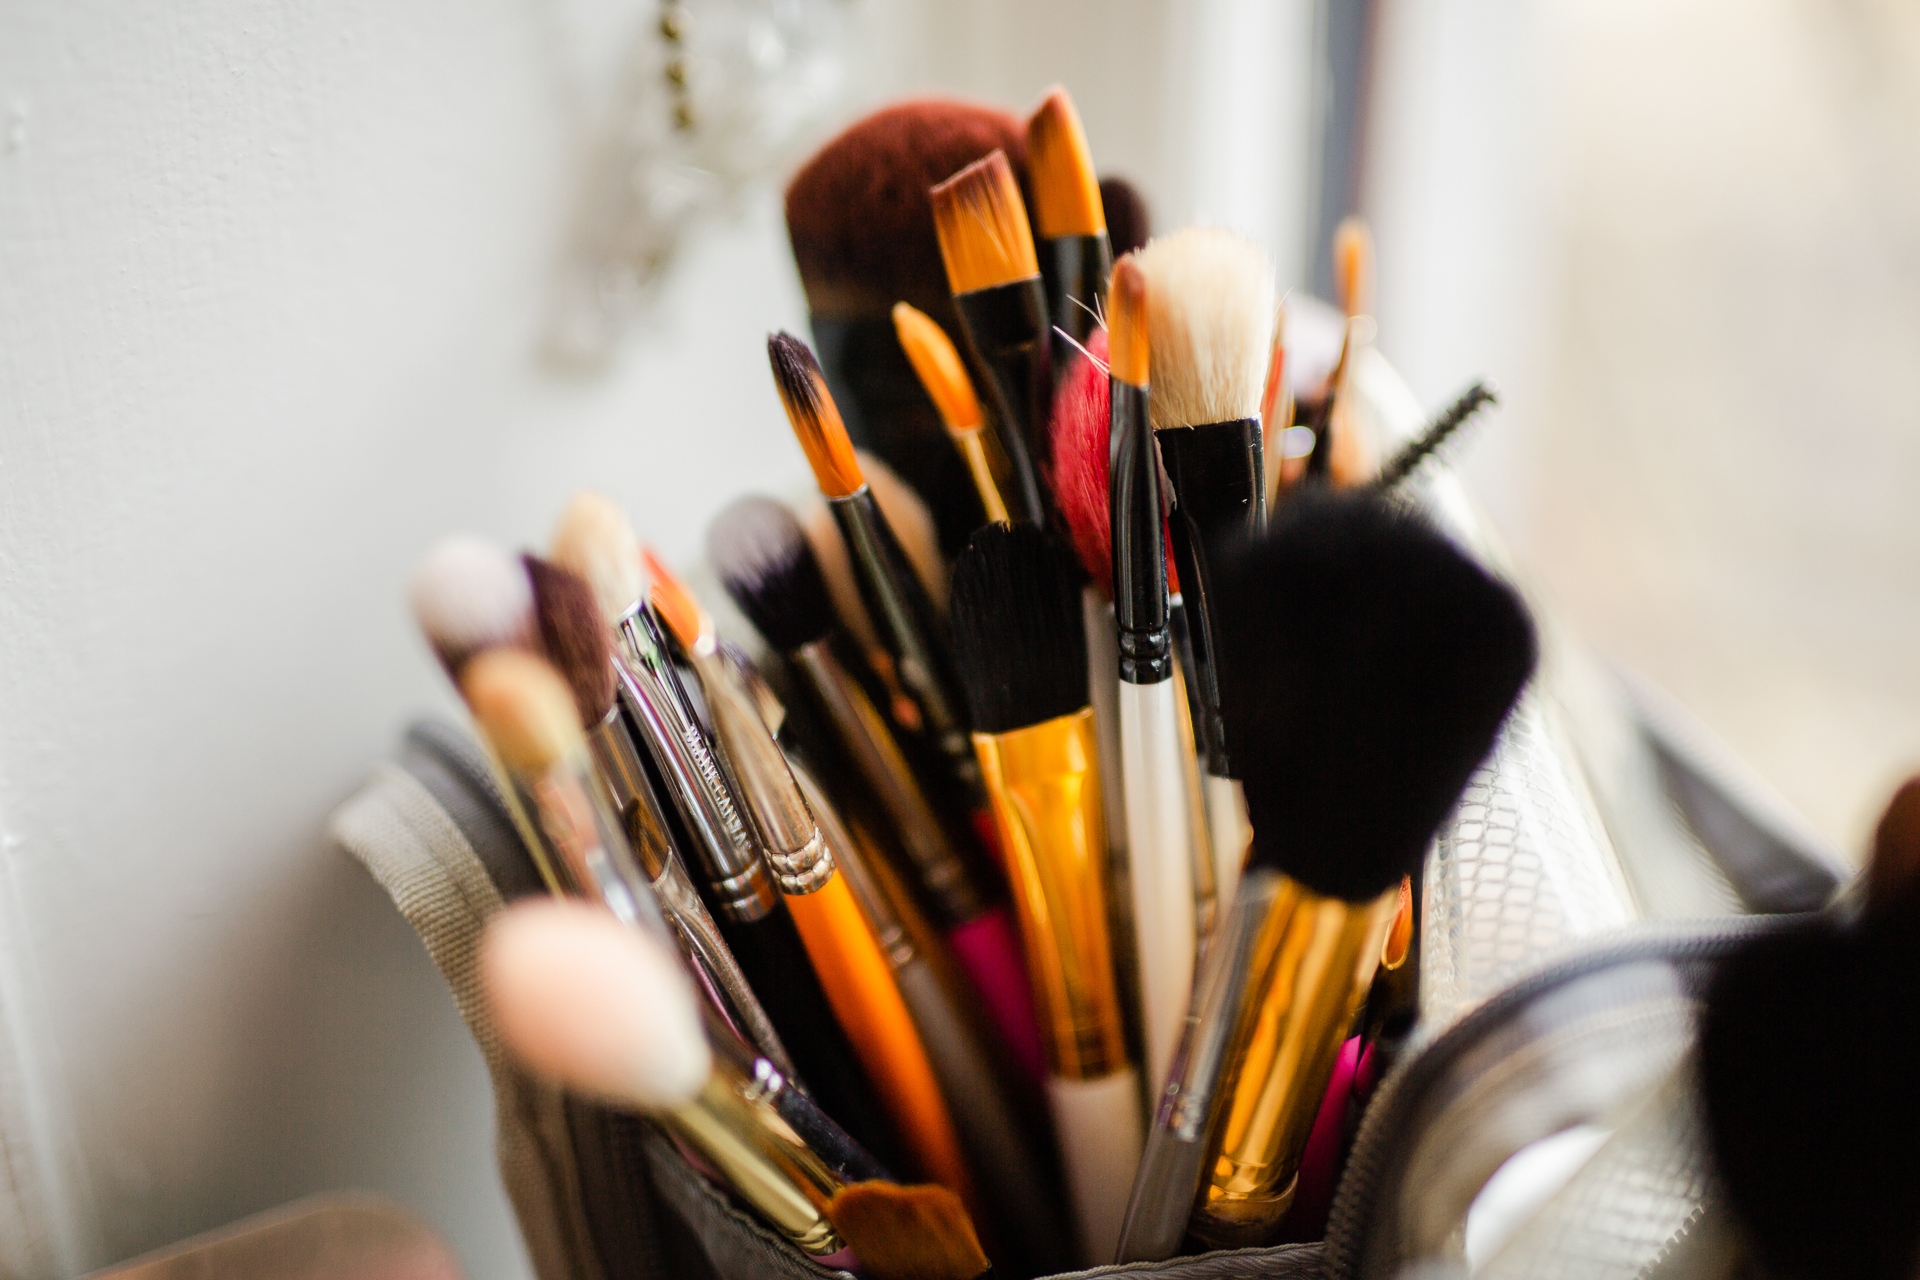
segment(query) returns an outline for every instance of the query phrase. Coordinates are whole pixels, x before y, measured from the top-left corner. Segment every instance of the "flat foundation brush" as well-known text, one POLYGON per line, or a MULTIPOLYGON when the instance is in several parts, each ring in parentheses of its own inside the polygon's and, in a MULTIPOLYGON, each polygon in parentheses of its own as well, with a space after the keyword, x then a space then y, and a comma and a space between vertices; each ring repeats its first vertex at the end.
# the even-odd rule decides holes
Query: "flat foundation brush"
POLYGON ((1240 605, 1225 615, 1219 655, 1230 731, 1241 761, 1254 840, 1236 900, 1206 960, 1174 1070, 1167 1080, 1142 1159, 1119 1257, 1135 1261, 1172 1256, 1188 1232, 1210 1248, 1233 1248, 1268 1243, 1294 1200, 1301 1156, 1340 1049, 1378 967, 1405 875, 1420 861, 1531 674, 1536 657, 1532 625, 1516 594, 1472 563, 1438 531, 1374 496, 1340 497, 1308 490, 1277 511, 1269 532, 1222 563, 1222 585, 1240 605))
POLYGON ((1020 518, 1044 524, 1046 511, 1034 459, 1041 447, 1051 383, 1046 298, 1027 214, 1011 164, 1003 151, 996 151, 932 188, 930 195, 941 252, 963 331, 977 359, 988 369, 998 415, 1004 427, 1002 442, 1013 470, 1020 518))
POLYGON ((1027 1074, 1036 1081, 1045 1076, 1039 1033, 1021 959, 1018 938, 1001 890, 984 871, 981 855, 965 837, 965 828, 943 816, 921 786, 886 721, 834 652, 834 613, 818 564, 793 514, 772 499, 749 497, 736 502, 717 517, 708 534, 708 558, 736 605, 775 650, 781 653, 824 711, 848 757, 887 815, 910 861, 913 877, 988 1014, 1027 1074))
POLYGON ((1172 642, 1160 465, 1149 418, 1149 313, 1154 304, 1143 273, 1131 255, 1116 264, 1109 292, 1111 489, 1110 498, 1114 599, 1119 651, 1118 684, 1132 918, 1137 956, 1141 1023, 1150 1080, 1164 1079, 1179 1034, 1190 994, 1197 942, 1191 818, 1186 781, 1187 761, 1172 642))
POLYGON ((1054 383, 1063 376, 1075 352, 1098 325, 1102 298, 1113 260, 1102 193, 1081 122, 1066 89, 1055 86, 1027 122, 1027 146, 1037 253, 1046 290, 1054 383))
POLYGON ((1150 415, 1171 498, 1170 532, 1192 650, 1198 737, 1205 764, 1205 797, 1219 906, 1229 905, 1247 840, 1223 712, 1214 653, 1222 612, 1235 606, 1222 598, 1213 562, 1217 546, 1251 537, 1266 523, 1264 451, 1260 404, 1270 354, 1275 303, 1271 262, 1259 247, 1227 231, 1193 227, 1155 240, 1137 256, 1151 299, 1148 315, 1151 354, 1150 415))
POLYGON ((790 912, 836 1016, 866 1068, 894 1124, 928 1175, 968 1200, 974 1196, 972 1178, 926 1050, 868 920, 862 912, 811 807, 736 668, 722 657, 711 617, 655 556, 647 555, 653 603, 691 661, 730 768, 790 912))
POLYGON ((1109 943, 1105 836, 1092 708, 1088 704, 1080 605, 1067 552, 1034 525, 989 525, 977 533, 955 568, 953 606, 956 647, 977 729, 973 736, 1000 825, 1037 1004, 1042 1013, 1049 1067, 1048 1091, 1085 1261, 1105 1258, 1114 1246, 1140 1141, 1139 1076, 1125 1054, 1122 1012, 1109 943))

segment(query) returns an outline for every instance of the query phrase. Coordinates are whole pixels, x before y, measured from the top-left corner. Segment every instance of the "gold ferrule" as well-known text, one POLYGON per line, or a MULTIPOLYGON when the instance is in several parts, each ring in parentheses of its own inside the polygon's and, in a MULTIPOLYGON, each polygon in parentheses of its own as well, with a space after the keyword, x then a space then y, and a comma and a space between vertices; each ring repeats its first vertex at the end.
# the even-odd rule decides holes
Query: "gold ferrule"
POLYGON ((822 1257, 837 1251, 844 1245, 825 1216, 826 1205, 844 1184, 758 1094, 756 1082, 723 1055, 715 1055, 715 1068, 698 1097, 664 1114, 669 1123, 725 1176, 734 1189, 780 1232, 811 1256, 822 1257))
POLYGON ((1293 1202, 1301 1154, 1349 1026, 1366 995, 1398 902, 1398 885, 1369 902, 1357 904, 1317 894, 1289 878, 1282 878, 1256 942, 1230 1060, 1234 1065, 1215 1098, 1206 1168, 1211 1170, 1190 1222, 1192 1233, 1214 1248, 1240 1247, 1263 1243, 1293 1202))
POLYGON ((1004 734, 972 735, 1002 842, 1052 1073, 1067 1079, 1100 1079, 1126 1066, 1121 1008, 1109 944, 1105 869, 1108 857, 1093 715, 1091 708, 1004 734))

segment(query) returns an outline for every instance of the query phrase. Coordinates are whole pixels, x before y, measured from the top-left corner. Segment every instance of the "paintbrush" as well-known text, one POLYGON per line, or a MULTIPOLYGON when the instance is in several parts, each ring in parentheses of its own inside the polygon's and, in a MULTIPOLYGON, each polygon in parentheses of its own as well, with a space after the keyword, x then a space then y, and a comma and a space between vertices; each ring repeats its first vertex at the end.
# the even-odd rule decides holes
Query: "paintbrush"
POLYGON ((1268 1241, 1292 1201, 1299 1158, 1340 1048, 1383 954, 1404 874, 1416 865, 1493 739, 1533 667, 1536 644, 1520 599, 1418 518, 1371 496, 1339 497, 1308 491, 1275 512, 1269 532, 1221 564, 1223 587, 1241 606, 1225 614, 1219 657, 1231 733, 1241 762, 1254 839, 1234 903, 1207 956, 1173 1070, 1166 1078, 1136 1181, 1119 1259, 1145 1260, 1171 1257, 1189 1231, 1209 1247, 1230 1248, 1268 1241))
POLYGON ((1196 950, 1193 850, 1170 619, 1160 467, 1149 417, 1149 311, 1153 305, 1143 273, 1131 255, 1115 265, 1109 295, 1110 501, 1123 778, 1132 918, 1139 978, 1140 1019, 1150 1080, 1164 1078, 1186 1010, 1196 950))
POLYGON ((946 333, 933 320, 907 302, 895 303, 892 314, 900 345, 937 410, 948 435, 967 464, 988 522, 1007 522, 1010 516, 988 453, 985 431, 985 416, 962 359, 946 333))
POLYGON ((656 557, 646 554, 652 603, 689 658, 748 814, 758 830, 769 864, 834 1012, 863 1063, 892 1121, 928 1175, 968 1200, 974 1196, 972 1177, 926 1050, 868 920, 859 907, 807 799, 734 666, 722 659, 711 617, 656 557))
POLYGON ((1082 124, 1066 89, 1055 85, 1029 119, 1026 132, 1036 251, 1046 288, 1053 378, 1056 382, 1066 370, 1077 345, 1082 345, 1100 321, 1101 301, 1113 260, 1100 183, 1095 173, 1082 124))
POLYGON ((1001 442, 1012 468, 1018 517, 1043 524, 1046 510, 1033 460, 1044 443, 1041 437, 1051 385, 1046 298, 1029 223, 1014 172, 1005 152, 997 150, 931 189, 930 195, 941 254, 963 331, 977 360, 988 369, 997 414, 1004 427, 1001 442))
POLYGON ((1219 905, 1229 905, 1247 838, 1221 704, 1214 653, 1221 612, 1234 606, 1221 598, 1212 562, 1216 546, 1246 539, 1265 525, 1264 439, 1258 411, 1272 346, 1271 326, 1275 309, 1271 262, 1259 246, 1218 228, 1191 228, 1156 240, 1136 256, 1149 291, 1150 415, 1172 502, 1171 539, 1192 650, 1200 745, 1206 766, 1205 796, 1219 905))
POLYGON ((1123 1017, 1109 946, 1106 885, 1107 853, 1078 597, 1067 553, 1042 530, 1026 525, 989 525, 978 532, 955 566, 953 607, 956 647, 976 726, 973 739, 988 785, 1007 858, 1036 1003, 1042 1014, 1049 1068, 1048 1093, 1065 1164, 1079 1244, 1087 1261, 1107 1256, 1116 1238, 1140 1138, 1139 1076, 1125 1053, 1123 1017))

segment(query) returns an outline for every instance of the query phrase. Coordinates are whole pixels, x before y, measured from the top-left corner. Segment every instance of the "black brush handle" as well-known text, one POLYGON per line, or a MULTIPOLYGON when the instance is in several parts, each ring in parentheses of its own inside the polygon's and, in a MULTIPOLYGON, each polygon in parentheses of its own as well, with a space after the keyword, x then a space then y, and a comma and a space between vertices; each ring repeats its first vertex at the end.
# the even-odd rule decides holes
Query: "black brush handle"
POLYGON ((1196 724, 1210 774, 1232 777, 1216 662, 1219 622, 1225 603, 1219 598, 1217 575, 1211 560, 1223 544, 1251 536, 1263 525, 1265 513, 1263 440, 1259 419, 1249 418, 1157 432, 1156 440, 1172 496, 1171 539, 1187 618, 1195 679, 1194 698, 1202 711, 1196 724))
POLYGON ((1040 241, 1037 246, 1046 294, 1051 352, 1051 386, 1056 387, 1069 368, 1078 347, 1083 347, 1098 324, 1099 303, 1114 261, 1108 235, 1104 234, 1064 236, 1040 241))
POLYGON ((1040 276, 1036 277, 957 295, 953 298, 969 343, 978 361, 988 369, 994 403, 1001 426, 1002 445, 1015 472, 1024 518, 1043 524, 1046 510, 1034 457, 1043 456, 1051 386, 1046 295, 1040 276))
POLYGON ((1115 612, 1120 653, 1119 678, 1129 684, 1155 684, 1172 678, 1168 583, 1165 561, 1160 466, 1148 417, 1148 389, 1115 379, 1110 381, 1111 527, 1115 612))

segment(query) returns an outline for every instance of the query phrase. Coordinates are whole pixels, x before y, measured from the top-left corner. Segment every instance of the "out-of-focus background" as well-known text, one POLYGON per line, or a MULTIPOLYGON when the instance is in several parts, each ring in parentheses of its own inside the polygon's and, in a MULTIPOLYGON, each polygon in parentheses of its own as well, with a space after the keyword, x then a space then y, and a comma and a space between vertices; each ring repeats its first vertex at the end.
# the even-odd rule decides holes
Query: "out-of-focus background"
MULTIPOLYGON (((659 18, 654 0, 341 0, 329 5, 22 0, 0 11, 0 1144, 0 1275, 71 1276, 322 1187, 365 1186, 393 1196, 448 1236, 473 1277, 522 1276, 526 1266, 492 1168, 485 1072, 424 953, 382 894, 324 838, 324 821, 417 710, 453 707, 403 608, 406 573, 436 535, 459 528, 536 546, 567 494, 588 482, 615 494, 670 559, 691 560, 708 516, 743 489, 795 490, 804 475, 763 371, 764 332, 805 322, 779 219, 777 171, 684 235, 605 370, 565 372, 543 355, 558 272, 622 69, 659 18)), ((1052 0, 831 0, 845 26, 840 78, 811 138, 892 95, 940 89, 1027 108, 1056 80, 1074 91, 1100 165, 1143 186, 1161 227, 1220 220, 1268 243, 1284 285, 1310 287, 1328 210, 1366 212, 1379 237, 1379 346, 1432 406, 1484 373, 1507 395, 1464 452, 1464 471, 1526 574, 1601 653, 1652 680, 1719 735, 1832 844, 1853 854, 1896 777, 1920 762, 1920 515, 1920 12, 1901 0, 1052 0), (1327 127, 1358 144, 1351 166, 1318 150, 1327 127)))

